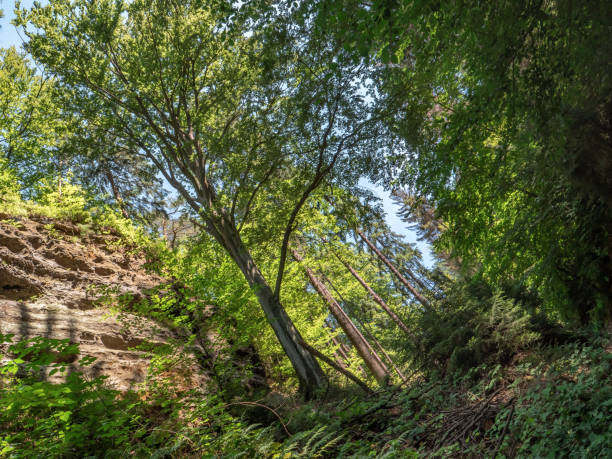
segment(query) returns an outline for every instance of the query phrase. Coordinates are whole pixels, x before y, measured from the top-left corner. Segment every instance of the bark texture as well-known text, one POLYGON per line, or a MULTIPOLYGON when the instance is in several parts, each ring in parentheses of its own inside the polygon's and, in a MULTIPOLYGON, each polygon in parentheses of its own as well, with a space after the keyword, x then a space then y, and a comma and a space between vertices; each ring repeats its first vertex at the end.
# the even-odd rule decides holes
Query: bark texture
POLYGON ((226 220, 222 220, 215 226, 224 230, 220 235, 222 244, 240 269, 257 297, 267 319, 297 374, 300 384, 300 388, 306 399, 312 398, 315 394, 316 390, 325 386, 327 382, 325 375, 316 359, 303 345, 304 341, 277 297, 274 293, 248 251, 243 244, 237 231, 233 225, 226 220))

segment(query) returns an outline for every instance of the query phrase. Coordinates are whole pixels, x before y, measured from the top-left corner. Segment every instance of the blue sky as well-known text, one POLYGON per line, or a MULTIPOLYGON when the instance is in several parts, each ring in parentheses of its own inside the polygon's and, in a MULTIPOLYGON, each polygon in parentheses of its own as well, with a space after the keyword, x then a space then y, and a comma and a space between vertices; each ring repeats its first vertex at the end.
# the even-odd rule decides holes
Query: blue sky
MULTIPOLYGON (((5 48, 14 45, 18 47, 21 45, 22 41, 16 29, 10 22, 14 17, 13 11, 14 9, 14 1, 0 0, 0 9, 2 9, 4 13, 4 17, 0 19, 0 46, 5 48)), ((25 0, 21 2, 21 7, 29 7, 33 4, 33 0, 25 0)), ((21 37, 26 38, 22 32, 21 37)))
MULTIPOLYGON (((408 241, 415 243, 423 255, 423 260, 426 266, 431 266, 433 263, 433 258, 428 244, 421 241, 417 241, 416 234, 407 228, 405 223, 401 221, 397 214, 398 206, 391 199, 389 193, 385 192, 382 188, 364 180, 362 185, 371 190, 379 197, 381 198, 386 217, 387 222, 394 232, 404 235, 408 241)), ((17 30, 10 22, 14 17, 14 1, 10 1, 0 0, 0 9, 4 9, 4 17, 0 19, 0 47, 6 48, 13 45, 19 47, 21 46, 22 42, 26 37, 23 33, 17 30)), ((33 0, 22 0, 21 7, 29 7, 33 4, 33 0)), ((44 0, 40 3, 45 3, 44 0)))

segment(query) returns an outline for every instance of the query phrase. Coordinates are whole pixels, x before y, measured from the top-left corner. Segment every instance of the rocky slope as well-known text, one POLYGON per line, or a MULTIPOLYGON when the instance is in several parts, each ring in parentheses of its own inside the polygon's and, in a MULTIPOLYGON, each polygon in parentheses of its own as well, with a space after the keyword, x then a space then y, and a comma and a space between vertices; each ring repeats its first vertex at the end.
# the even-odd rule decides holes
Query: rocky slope
MULTIPOLYGON (((128 293, 135 298, 141 297, 145 291, 163 282, 160 277, 146 273, 143 268, 144 254, 131 251, 120 243, 120 238, 114 234, 84 234, 78 226, 41 217, 21 218, 0 215, 0 334, 15 334, 15 339, 43 336, 48 338, 67 339, 80 345, 80 354, 71 365, 76 365, 77 358, 87 355, 97 358, 93 365, 84 369, 89 376, 108 375, 107 382, 116 389, 123 390, 137 387, 145 378, 149 360, 142 353, 132 348, 143 342, 162 343, 173 337, 176 333, 148 319, 128 314, 115 315, 97 301, 104 292, 116 294, 128 293)), ((51 379, 62 377, 56 374, 51 379)))

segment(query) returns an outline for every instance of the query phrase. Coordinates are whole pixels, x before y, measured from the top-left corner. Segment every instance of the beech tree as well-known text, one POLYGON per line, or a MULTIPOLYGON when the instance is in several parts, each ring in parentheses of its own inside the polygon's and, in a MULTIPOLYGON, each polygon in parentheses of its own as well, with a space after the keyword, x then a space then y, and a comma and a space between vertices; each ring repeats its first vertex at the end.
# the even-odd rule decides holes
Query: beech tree
POLYGON ((42 178, 53 174, 63 142, 64 135, 67 131, 67 122, 63 119, 58 99, 56 80, 36 73, 36 69, 23 54, 12 47, 5 49, 0 49, 0 157, 6 161, 7 166, 20 171, 21 188, 27 195, 32 192, 32 186, 42 178))
POLYGON ((28 51, 79 97, 81 114, 88 119, 103 109, 112 115, 113 130, 134 155, 153 163, 168 183, 179 193, 201 221, 204 229, 224 248, 241 271, 257 297, 267 319, 294 368, 307 397, 326 379, 279 300, 289 240, 303 206, 313 192, 326 181, 355 180, 370 164, 376 151, 379 124, 371 114, 362 86, 366 66, 343 60, 343 52, 321 37, 313 38, 291 22, 276 21, 265 29, 242 17, 239 7, 230 2, 187 1, 179 3, 160 0, 139 0, 125 4, 107 0, 53 0, 47 5, 19 12, 19 22, 28 28, 28 51), (274 194, 279 218, 285 218, 275 282, 268 282, 251 253, 244 227, 263 225, 270 214, 258 214, 255 203, 265 199, 274 194), (285 189, 282 200, 278 200, 278 187, 285 189))

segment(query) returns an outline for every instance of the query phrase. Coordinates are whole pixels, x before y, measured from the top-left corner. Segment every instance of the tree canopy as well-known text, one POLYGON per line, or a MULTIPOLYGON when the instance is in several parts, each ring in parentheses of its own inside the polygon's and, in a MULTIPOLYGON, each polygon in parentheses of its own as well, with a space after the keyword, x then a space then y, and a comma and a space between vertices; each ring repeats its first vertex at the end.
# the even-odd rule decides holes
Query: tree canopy
MULTIPOLYGON (((0 335, 0 432, 0 456, 85 455, 98 448, 107 455, 288 457, 441 456, 498 457, 560 455, 608 456, 610 448, 609 326, 612 320, 612 82, 612 10, 605 0, 385 1, 73 0, 50 0, 24 9, 17 4, 14 23, 27 37, 22 48, 0 49, 0 242, 0 301, 25 292, 19 276, 45 276, 36 264, 55 247, 106 240, 103 252, 112 258, 140 256, 159 284, 134 294, 92 276, 84 297, 121 314, 143 315, 175 331, 177 338, 163 344, 140 344, 153 358, 144 389, 119 397, 97 377, 88 382, 73 361, 64 384, 36 380, 43 366, 69 367, 53 360, 73 349, 66 342, 0 335), (197 369, 211 385, 183 391, 173 373, 187 353, 195 357, 197 369), (27 219, 45 238, 17 242, 27 219), (401 224, 390 224, 380 200, 394 200, 401 224), (432 247, 434 266, 423 260, 422 251, 432 247), (412 231, 420 242, 407 242, 412 231)), ((65 275, 72 288, 88 266, 65 275)), ((38 293, 26 301, 47 301, 43 280, 38 293)))

